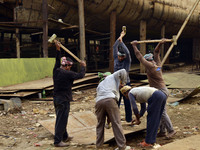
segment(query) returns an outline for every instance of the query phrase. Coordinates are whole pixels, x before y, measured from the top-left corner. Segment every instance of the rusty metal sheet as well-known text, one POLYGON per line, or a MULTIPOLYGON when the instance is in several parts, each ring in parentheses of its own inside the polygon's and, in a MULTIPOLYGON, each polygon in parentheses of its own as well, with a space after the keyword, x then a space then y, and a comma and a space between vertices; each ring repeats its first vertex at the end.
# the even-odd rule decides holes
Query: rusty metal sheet
MULTIPOLYGON (((73 140, 74 143, 85 144, 95 144, 96 142, 96 127, 97 121, 96 117, 94 113, 90 111, 86 111, 84 112, 75 112, 69 115, 67 130, 69 134, 69 135, 74 137, 73 140)), ((47 120, 40 120, 39 123, 49 131, 53 134, 54 134, 55 120, 55 118, 47 120)), ((112 128, 110 129, 105 129, 105 135, 104 142, 106 142, 112 139, 114 139, 112 128)), ((124 134, 126 134, 138 131, 139 130, 141 130, 141 128, 134 128, 134 130, 124 130, 124 134)))

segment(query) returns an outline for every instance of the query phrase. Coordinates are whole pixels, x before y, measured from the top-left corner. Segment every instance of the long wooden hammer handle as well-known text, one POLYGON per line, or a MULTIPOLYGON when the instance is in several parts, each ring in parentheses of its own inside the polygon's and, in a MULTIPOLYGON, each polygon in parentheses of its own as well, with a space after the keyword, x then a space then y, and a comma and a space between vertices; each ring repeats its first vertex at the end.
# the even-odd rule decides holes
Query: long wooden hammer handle
POLYGON ((82 61, 76 56, 69 50, 61 44, 60 43, 60 47, 63 49, 75 59, 80 63, 82 61))
MULTIPOLYGON (((144 40, 142 41, 137 41, 138 44, 149 43, 155 43, 163 41, 161 40, 144 40)), ((173 42, 173 39, 165 39, 165 42, 173 42)), ((133 43, 131 42, 130 42, 131 44, 133 43)))

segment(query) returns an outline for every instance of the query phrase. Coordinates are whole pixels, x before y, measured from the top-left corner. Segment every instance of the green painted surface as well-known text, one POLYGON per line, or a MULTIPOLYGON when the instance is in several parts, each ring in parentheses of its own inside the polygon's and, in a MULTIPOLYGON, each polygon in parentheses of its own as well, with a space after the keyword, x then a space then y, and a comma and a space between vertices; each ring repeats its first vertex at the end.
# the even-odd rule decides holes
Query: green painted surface
POLYGON ((53 68, 55 63, 55 58, 22 58, 18 59, 0 59, 0 71, 1 69, 0 78, 0 86, 4 86, 16 84, 25 82, 35 80, 41 79, 47 77, 52 77, 53 68))

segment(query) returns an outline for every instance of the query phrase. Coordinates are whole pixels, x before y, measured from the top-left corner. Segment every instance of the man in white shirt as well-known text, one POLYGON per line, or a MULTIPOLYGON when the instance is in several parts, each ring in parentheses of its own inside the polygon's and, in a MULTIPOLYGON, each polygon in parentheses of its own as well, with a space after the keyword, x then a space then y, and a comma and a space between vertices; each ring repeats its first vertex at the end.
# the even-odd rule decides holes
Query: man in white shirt
POLYGON ((127 80, 127 74, 125 69, 122 69, 117 71, 112 74, 107 76, 104 80, 100 82, 96 90, 97 92, 95 111, 97 118, 98 121, 96 129, 97 135, 96 143, 96 147, 99 148, 103 145, 104 141, 104 130, 106 117, 108 117, 111 122, 114 134, 115 139, 119 150, 123 150, 126 149, 126 141, 121 123, 120 111, 119 110, 117 102, 119 99, 120 94, 119 91, 120 87, 121 87, 126 84, 127 80))
POLYGON ((165 95, 163 92, 155 88, 151 87, 138 87, 132 88, 129 86, 124 86, 124 87, 120 89, 121 93, 129 99, 134 113, 136 118, 133 121, 133 123, 138 125, 141 123, 140 119, 144 114, 146 110, 146 103, 148 103, 147 112, 148 112, 147 119, 147 131, 145 141, 140 143, 141 146, 144 147, 151 147, 156 141, 157 132, 158 130, 161 118, 164 108, 166 102, 165 95), (137 107, 136 102, 140 103, 141 107, 140 113, 137 107))

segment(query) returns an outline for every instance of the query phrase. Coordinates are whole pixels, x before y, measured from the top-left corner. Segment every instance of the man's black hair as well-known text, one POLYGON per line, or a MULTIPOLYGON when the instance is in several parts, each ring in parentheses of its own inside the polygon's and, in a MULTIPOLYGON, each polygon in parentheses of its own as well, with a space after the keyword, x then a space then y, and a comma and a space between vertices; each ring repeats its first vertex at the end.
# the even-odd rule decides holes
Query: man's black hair
POLYGON ((73 64, 73 60, 71 58, 67 57, 66 60, 72 62, 73 64))
POLYGON ((125 54, 123 47, 120 45, 118 46, 118 50, 121 54, 125 54))

